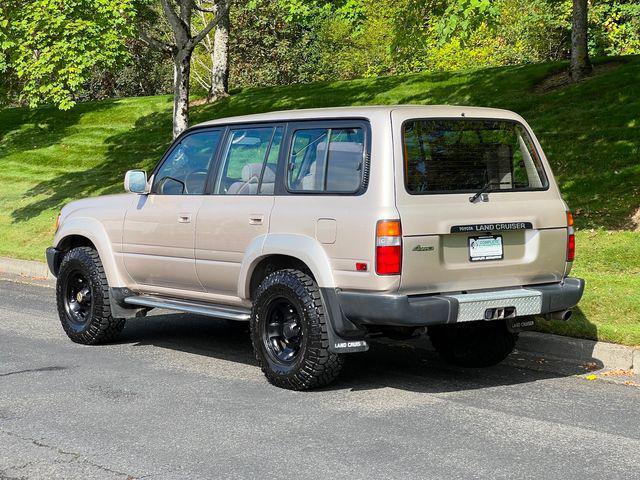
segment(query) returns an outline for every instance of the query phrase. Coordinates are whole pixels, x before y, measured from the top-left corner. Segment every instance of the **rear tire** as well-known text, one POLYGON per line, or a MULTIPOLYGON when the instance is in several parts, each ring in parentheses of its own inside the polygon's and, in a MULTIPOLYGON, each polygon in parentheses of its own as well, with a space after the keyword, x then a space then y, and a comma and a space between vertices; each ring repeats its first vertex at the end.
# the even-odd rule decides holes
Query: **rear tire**
POLYGON ((66 253, 62 261, 59 269, 56 287, 57 306, 60 319, 64 331, 71 340, 77 343, 90 345, 111 342, 118 336, 125 326, 125 319, 112 318, 109 296, 109 287, 104 269, 98 254, 92 247, 77 247, 66 253))
POLYGON ((344 361, 342 356, 329 351, 329 342, 327 330, 327 317, 318 286, 310 276, 298 270, 288 269, 274 272, 267 276, 259 286, 254 297, 250 328, 253 347, 257 361, 268 381, 278 387, 294 390, 305 390, 325 386, 332 382, 339 374, 344 361))
POLYGON ((450 325, 439 325, 428 328, 428 333, 433 346, 441 357, 448 363, 464 367, 488 367, 499 363, 505 359, 514 349, 519 334, 509 332, 504 321, 481 321, 450 325))

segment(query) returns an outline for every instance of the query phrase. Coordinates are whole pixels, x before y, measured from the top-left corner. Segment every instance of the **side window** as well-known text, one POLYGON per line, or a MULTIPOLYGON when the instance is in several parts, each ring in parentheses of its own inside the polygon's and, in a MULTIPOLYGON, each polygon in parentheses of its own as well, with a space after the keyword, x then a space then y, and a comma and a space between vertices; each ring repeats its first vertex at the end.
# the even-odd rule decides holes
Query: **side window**
POLYGON ((287 170, 287 187, 292 191, 339 193, 355 193, 361 186, 364 157, 364 135, 363 128, 322 128, 298 130, 293 135, 291 152, 289 158, 287 170))
POLYGON ((220 140, 221 131, 217 130, 192 133, 185 137, 174 148, 155 174, 152 192, 165 195, 200 195, 204 194, 207 177, 212 158, 220 140))
POLYGON ((214 190, 214 194, 243 195, 260 193, 273 193, 275 181, 275 164, 277 164, 277 151, 279 147, 275 142, 277 136, 283 136, 281 127, 275 129, 271 127, 257 127, 232 130, 229 135, 214 190))

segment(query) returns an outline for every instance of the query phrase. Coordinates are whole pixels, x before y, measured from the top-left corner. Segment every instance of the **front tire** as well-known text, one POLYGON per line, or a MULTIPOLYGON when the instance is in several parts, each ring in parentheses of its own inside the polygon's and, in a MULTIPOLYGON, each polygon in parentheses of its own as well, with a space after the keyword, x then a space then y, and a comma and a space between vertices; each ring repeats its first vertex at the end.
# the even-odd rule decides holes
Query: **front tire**
POLYGON ((505 321, 481 321, 449 325, 439 325, 428 328, 428 333, 433 346, 443 360, 451 364, 464 367, 486 367, 498 364, 502 361, 513 351, 518 337, 517 333, 511 333, 507 328, 505 321))
POLYGON ((111 342, 118 336, 124 327, 125 319, 112 318, 109 297, 109 287, 104 269, 97 251, 90 247, 77 247, 66 253, 62 261, 59 269, 56 287, 57 306, 60 319, 64 331, 71 340, 77 343, 90 345, 111 342))
POLYGON ((278 387, 294 390, 305 390, 329 385, 338 375, 344 363, 343 356, 329 351, 327 317, 318 286, 310 276, 298 270, 289 269, 273 272, 264 279, 258 288, 254 297, 250 326, 253 348, 258 363, 269 382, 278 387))

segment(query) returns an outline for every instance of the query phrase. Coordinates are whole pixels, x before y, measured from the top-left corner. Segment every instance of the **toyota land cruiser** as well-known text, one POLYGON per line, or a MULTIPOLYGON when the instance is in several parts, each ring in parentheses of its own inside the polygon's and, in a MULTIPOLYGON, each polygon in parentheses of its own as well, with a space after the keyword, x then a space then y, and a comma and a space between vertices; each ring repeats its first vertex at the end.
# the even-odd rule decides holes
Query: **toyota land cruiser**
POLYGON ((73 341, 89 345, 112 341, 123 329, 126 318, 143 315, 157 307, 249 323, 256 359, 270 383, 289 389, 307 389, 326 385, 337 377, 347 353, 367 351, 371 337, 382 335, 394 338, 427 332, 435 349, 447 361, 464 366, 488 366, 500 362, 513 350, 519 330, 531 326, 536 315, 566 320, 582 296, 584 281, 569 276, 574 256, 573 218, 560 194, 540 144, 523 118, 509 111, 470 107, 420 106, 378 106, 287 111, 214 120, 188 129, 173 142, 149 176, 142 170, 127 171, 124 184, 127 193, 75 201, 62 208, 53 244, 47 251, 48 266, 57 279, 57 306, 64 331, 73 341))

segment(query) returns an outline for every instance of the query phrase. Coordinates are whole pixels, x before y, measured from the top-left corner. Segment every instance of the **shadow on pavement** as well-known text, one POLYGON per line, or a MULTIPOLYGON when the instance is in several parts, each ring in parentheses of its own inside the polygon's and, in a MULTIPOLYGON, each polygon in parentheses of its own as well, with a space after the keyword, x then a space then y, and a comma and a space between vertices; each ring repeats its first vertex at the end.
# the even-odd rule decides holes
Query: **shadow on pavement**
MULTIPOLYGON (((336 382, 325 390, 372 390, 386 387, 421 393, 438 393, 480 389, 534 382, 541 380, 584 374, 590 367, 578 364, 571 364, 521 353, 516 350, 505 362, 494 367, 478 369, 452 367, 443 363, 432 349, 426 337, 402 342, 382 340, 372 341, 370 350, 365 353, 348 355, 346 364, 341 375, 336 382)), ((159 347, 258 367, 253 354, 247 324, 178 313, 166 313, 128 321, 120 343, 159 347)), ((594 359, 590 368, 601 367, 598 361, 594 359)))

